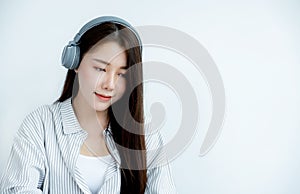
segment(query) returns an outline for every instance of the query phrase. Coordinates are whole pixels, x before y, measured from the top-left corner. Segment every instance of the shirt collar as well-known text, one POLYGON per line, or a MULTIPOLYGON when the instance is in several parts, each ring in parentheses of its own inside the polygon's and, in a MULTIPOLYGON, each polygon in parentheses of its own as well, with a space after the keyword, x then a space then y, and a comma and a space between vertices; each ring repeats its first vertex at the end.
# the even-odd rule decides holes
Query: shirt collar
MULTIPOLYGON (((60 103, 62 104, 61 105, 61 112, 63 127, 63 133, 67 135, 68 134, 72 134, 80 132, 84 134, 83 135, 87 136, 87 132, 83 129, 81 127, 78 121, 73 108, 72 103, 72 99, 71 97, 60 103)), ((109 124, 108 128, 103 131, 103 134, 105 138, 105 142, 112 156, 115 160, 116 164, 120 166, 121 162, 120 156, 119 155, 114 141, 112 135, 111 125, 109 124)))
POLYGON ((63 125, 63 130, 64 134, 69 134, 78 132, 83 130, 80 125, 75 114, 74 110, 72 106, 72 98, 70 97, 61 103, 61 113, 63 125))
MULTIPOLYGON (((63 130, 64 134, 68 134, 75 133, 79 132, 83 130, 80 125, 75 114, 72 104, 72 96, 61 103, 61 111, 63 126, 63 130)), ((108 128, 103 131, 103 133, 107 132, 111 133, 112 132, 110 124, 109 124, 108 128)))

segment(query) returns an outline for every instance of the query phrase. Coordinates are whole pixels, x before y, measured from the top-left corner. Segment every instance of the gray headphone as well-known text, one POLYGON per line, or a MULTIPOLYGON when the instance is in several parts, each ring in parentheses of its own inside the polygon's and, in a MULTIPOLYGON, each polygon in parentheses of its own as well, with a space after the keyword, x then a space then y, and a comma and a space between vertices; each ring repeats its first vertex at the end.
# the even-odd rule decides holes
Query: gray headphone
POLYGON ((130 29, 136 36, 138 40, 140 48, 142 48, 142 45, 141 40, 136 30, 126 21, 120 18, 113 16, 102 16, 92 20, 83 26, 80 30, 76 35, 72 41, 71 41, 64 47, 61 59, 62 65, 68 69, 76 69, 79 65, 80 53, 79 42, 82 35, 92 28, 106 22, 110 22, 122 25, 130 29))

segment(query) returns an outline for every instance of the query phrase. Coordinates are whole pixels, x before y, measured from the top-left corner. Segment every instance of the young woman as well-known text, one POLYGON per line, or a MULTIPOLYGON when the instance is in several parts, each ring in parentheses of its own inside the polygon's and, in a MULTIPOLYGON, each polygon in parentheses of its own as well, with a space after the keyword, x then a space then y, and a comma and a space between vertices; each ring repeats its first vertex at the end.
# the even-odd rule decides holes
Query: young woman
POLYGON ((31 112, 24 120, 14 140, 8 166, 1 180, 0 193, 58 193, 69 194, 85 193, 112 194, 116 193, 129 194, 147 193, 151 194, 162 193, 176 193, 168 165, 158 165, 163 151, 158 147, 162 145, 160 135, 147 135, 144 130, 143 93, 142 59, 141 55, 142 51, 141 40, 134 28, 128 23, 120 18, 109 16, 103 16, 95 19, 87 23, 64 49, 62 63, 68 70, 62 94, 56 102, 51 105, 44 105, 31 112), (155 150, 150 155, 150 149, 155 150))

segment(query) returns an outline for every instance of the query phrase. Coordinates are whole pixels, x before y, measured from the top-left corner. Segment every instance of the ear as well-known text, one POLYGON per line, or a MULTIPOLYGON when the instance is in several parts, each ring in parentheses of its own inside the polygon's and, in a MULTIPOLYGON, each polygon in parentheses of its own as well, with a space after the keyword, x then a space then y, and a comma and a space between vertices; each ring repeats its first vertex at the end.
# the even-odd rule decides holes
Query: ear
POLYGON ((74 73, 78 73, 78 68, 77 68, 73 70, 76 72, 74 73))

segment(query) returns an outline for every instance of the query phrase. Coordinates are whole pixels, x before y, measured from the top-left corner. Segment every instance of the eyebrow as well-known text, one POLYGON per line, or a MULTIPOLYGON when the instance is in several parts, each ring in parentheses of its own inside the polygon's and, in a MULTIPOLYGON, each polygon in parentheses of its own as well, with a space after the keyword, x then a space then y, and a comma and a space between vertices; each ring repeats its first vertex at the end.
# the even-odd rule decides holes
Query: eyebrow
MULTIPOLYGON (((106 65, 110 65, 110 63, 101 59, 95 58, 93 58, 94 61, 102 63, 106 65)), ((126 66, 121 66, 120 69, 128 69, 128 67, 126 66)))

